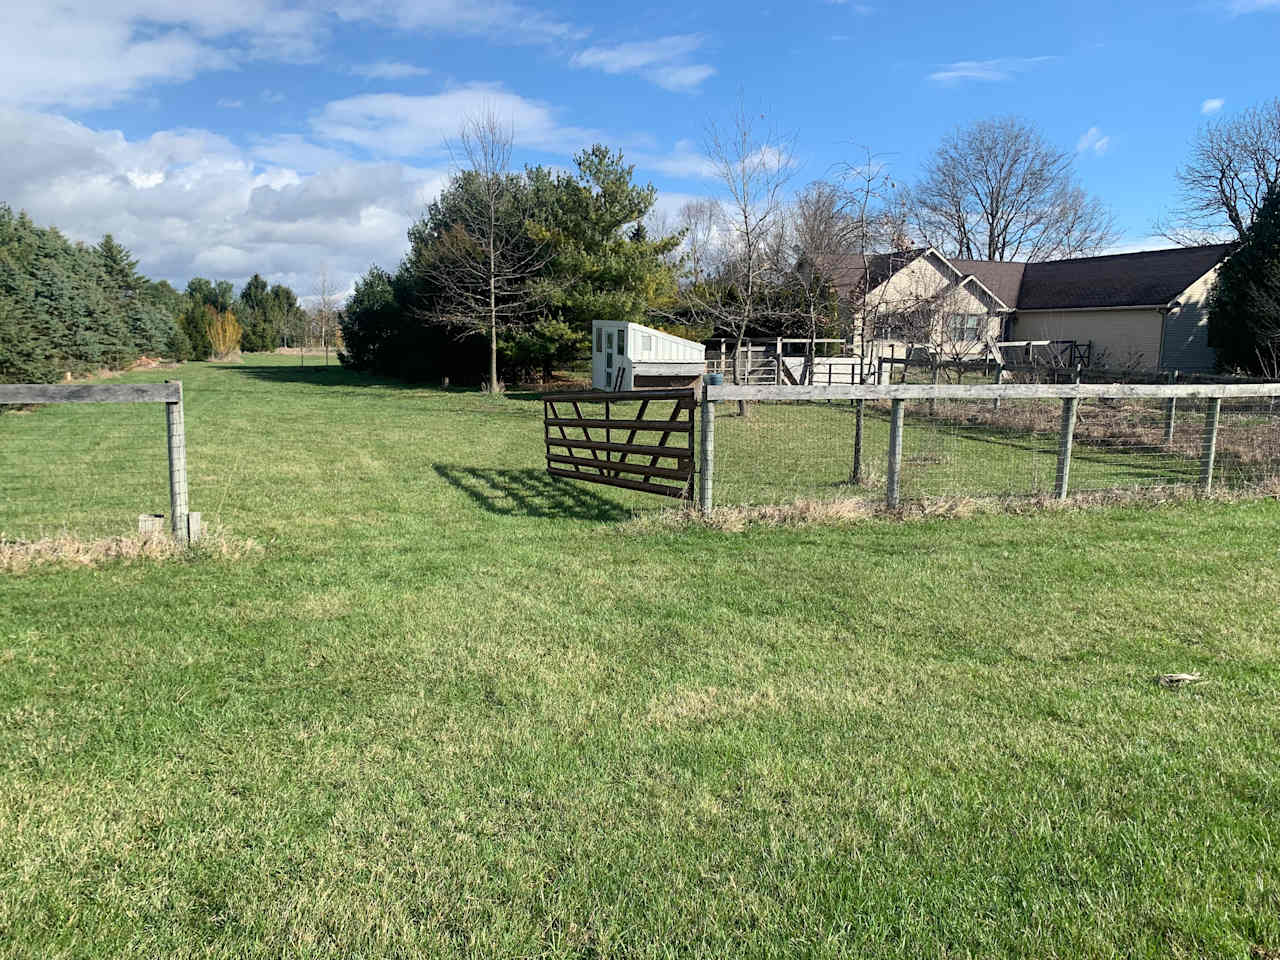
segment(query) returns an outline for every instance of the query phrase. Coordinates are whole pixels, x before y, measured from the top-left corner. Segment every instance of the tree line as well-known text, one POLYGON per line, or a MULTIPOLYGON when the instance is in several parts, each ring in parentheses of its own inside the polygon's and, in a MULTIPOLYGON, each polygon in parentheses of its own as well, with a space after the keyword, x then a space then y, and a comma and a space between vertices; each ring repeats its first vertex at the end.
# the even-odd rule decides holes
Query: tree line
POLYGON ((96 246, 72 242, 55 227, 40 227, 25 214, 0 203, 0 382, 48 382, 101 369, 122 369, 144 356, 177 360, 205 360, 242 351, 266 351, 332 336, 333 319, 326 325, 324 307, 308 313, 288 286, 270 285, 256 273, 237 295, 231 282, 194 277, 181 293, 166 281, 151 280, 139 272, 137 259, 108 233, 96 246))

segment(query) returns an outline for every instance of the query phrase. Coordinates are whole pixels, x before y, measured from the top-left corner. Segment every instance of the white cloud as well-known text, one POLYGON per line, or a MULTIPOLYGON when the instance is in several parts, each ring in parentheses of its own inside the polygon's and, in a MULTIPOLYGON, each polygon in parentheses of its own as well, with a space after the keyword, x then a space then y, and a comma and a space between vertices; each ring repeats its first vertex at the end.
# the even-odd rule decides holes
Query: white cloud
POLYGON ((1268 10, 1280 9, 1280 0, 1230 0, 1226 4, 1227 9, 1231 14, 1239 15, 1268 10))
POLYGON ((372 79, 398 79, 416 76, 423 76, 430 73, 429 69, 412 64, 400 62, 381 61, 375 63, 359 65, 352 68, 351 72, 356 75, 372 79))
POLYGON ((669 36, 650 41, 627 42, 611 46, 596 46, 580 51, 570 60, 573 66, 600 70, 611 75, 638 73, 664 89, 679 92, 694 90, 717 71, 708 64, 689 63, 688 59, 703 45, 701 36, 689 34, 669 36))
MULTIPOLYGON (((315 62, 321 59, 337 21, 360 21, 407 30, 482 35, 493 42, 566 43, 583 39, 584 31, 509 0, 346 0, 333 13, 315 0, 187 0, 8 0, 0 6, 0 34, 4 39, 4 56, 0 58, 0 104, 28 107, 100 108, 128 99, 157 84, 185 82, 210 71, 240 69, 254 60, 315 62)), ((405 77, 409 64, 373 64, 378 76, 405 77)))
POLYGON ((511 125, 517 146, 548 150, 574 150, 599 138, 590 131, 561 125, 550 106, 520 96, 495 85, 474 84, 431 95, 414 96, 390 93, 361 95, 328 103, 312 121, 313 131, 324 140, 353 144, 382 155, 402 157, 441 153, 446 140, 456 137, 465 119, 490 110, 502 121, 511 125))
POLYGON ((1091 152, 1099 156, 1104 155, 1109 148, 1110 137, 1106 135, 1097 127, 1093 125, 1078 140, 1076 148, 1077 153, 1091 152))
POLYGON ((1059 59, 1054 56, 1035 56, 1037 57, 1004 58, 958 61, 945 65, 928 76, 932 81, 945 85, 954 85, 965 81, 996 82, 1006 81, 1038 65, 1059 59))
POLYGON ((219 98, 216 102, 217 107, 227 109, 237 109, 243 107, 243 100, 239 99, 224 98, 219 98))
POLYGON ((244 0, 185 0, 180 5, 161 0, 11 0, 0 6, 0 34, 5 40, 5 55, 0 60, 0 102, 28 106, 64 105, 83 108, 111 105, 157 83, 185 82, 203 71, 233 69, 250 58, 303 59, 315 57, 324 22, 317 13, 283 7, 283 0, 255 3, 244 0), (219 42, 234 36, 237 42, 219 46, 219 42))
POLYGON ((684 66, 663 66, 651 71, 649 75, 653 82, 664 89, 674 92, 683 92, 697 89, 704 81, 716 73, 715 69, 704 63, 684 66))
POLYGON ((1225 103, 1225 100, 1221 98, 1209 98, 1202 102, 1200 111, 1202 115, 1210 115, 1215 114, 1221 110, 1225 103))
POLYGON ((510 0, 342 0, 333 10, 341 19, 349 21, 368 21, 411 31, 435 30, 458 33, 483 35, 492 42, 525 43, 564 42, 583 39, 587 32, 571 23, 554 18, 510 0))
POLYGON ((56 115, 0 108, 0 195, 16 209, 26 209, 38 223, 56 225, 73 238, 95 243, 107 231, 132 250, 145 274, 181 285, 197 273, 241 284, 253 271, 261 272, 271 283, 286 283, 300 294, 311 293, 320 264, 329 265, 331 283, 344 290, 375 261, 391 268, 405 252, 407 226, 445 181, 446 171, 394 163, 362 164, 337 152, 286 137, 247 152, 219 135, 203 130, 171 130, 132 140, 117 131, 97 130, 56 115), (320 172, 309 174, 292 165, 263 165, 263 160, 309 157, 320 172))
POLYGON ((678 178, 691 179, 710 178, 715 175, 715 167, 690 139, 677 141, 672 151, 667 154, 632 154, 628 158, 643 170, 654 171, 678 178))

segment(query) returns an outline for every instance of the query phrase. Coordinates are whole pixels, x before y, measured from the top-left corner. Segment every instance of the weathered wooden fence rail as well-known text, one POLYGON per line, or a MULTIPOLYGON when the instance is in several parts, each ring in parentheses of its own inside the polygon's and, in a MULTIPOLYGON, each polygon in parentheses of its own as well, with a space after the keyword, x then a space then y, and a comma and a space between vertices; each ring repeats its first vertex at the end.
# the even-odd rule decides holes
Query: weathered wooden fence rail
POLYGON ((885 501, 890 510, 901 505, 902 441, 906 401, 984 401, 997 403, 1003 400, 1056 400, 1062 403, 1054 494, 1059 499, 1067 498, 1078 406, 1081 400, 1117 400, 1136 399, 1165 400, 1164 437, 1171 438, 1179 399, 1207 400, 1200 458, 1199 486, 1205 493, 1211 491, 1222 401, 1280 397, 1280 383, 1214 384, 1008 384, 956 385, 905 384, 895 385, 847 384, 790 386, 707 384, 702 387, 700 458, 703 464, 699 487, 701 510, 710 513, 714 499, 714 441, 715 404, 726 401, 886 401, 891 403, 885 501))
POLYGON ((75 403, 161 403, 165 404, 170 499, 170 521, 173 536, 183 542, 198 539, 200 530, 200 513, 189 511, 189 496, 187 475, 185 425, 182 383, 177 380, 156 384, 74 385, 24 384, 0 384, 0 405, 29 405, 75 403))

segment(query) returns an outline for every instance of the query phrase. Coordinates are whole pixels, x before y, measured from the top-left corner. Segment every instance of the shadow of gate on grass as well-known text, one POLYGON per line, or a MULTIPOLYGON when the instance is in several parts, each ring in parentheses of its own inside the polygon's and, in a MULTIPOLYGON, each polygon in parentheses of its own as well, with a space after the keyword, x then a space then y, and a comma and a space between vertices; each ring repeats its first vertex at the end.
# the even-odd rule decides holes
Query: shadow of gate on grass
POLYGON ((623 520, 631 515, 629 510, 583 486, 570 480, 559 480, 538 469, 488 469, 446 464, 433 464, 433 469, 447 483, 464 493, 486 512, 507 516, 519 516, 553 519, 578 519, 610 522, 623 520))

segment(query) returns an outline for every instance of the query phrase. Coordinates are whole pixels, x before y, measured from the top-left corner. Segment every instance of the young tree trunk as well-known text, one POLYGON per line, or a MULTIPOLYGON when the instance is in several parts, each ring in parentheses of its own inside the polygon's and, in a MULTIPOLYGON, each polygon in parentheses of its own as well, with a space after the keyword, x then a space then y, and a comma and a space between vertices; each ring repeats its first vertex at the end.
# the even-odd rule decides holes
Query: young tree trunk
POLYGON ((862 472, 863 439, 864 433, 864 416, 865 400, 860 399, 855 401, 856 407, 854 449, 850 482, 855 485, 861 485, 863 481, 862 472))
POLYGON ((497 313, 494 272, 495 268, 495 260, 493 247, 491 242, 489 249, 489 278, 488 282, 489 292, 490 328, 490 392, 495 394, 499 392, 497 357, 497 313))

